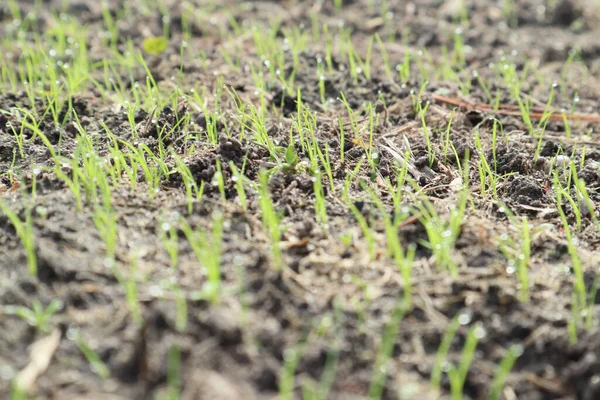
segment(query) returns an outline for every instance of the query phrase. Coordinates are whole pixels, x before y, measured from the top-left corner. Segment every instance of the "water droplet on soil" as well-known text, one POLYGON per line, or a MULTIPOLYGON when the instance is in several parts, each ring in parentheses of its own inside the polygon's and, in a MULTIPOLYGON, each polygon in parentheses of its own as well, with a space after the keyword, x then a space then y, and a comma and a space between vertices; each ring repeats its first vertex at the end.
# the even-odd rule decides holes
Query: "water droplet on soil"
POLYGON ((77 339, 79 334, 79 329, 78 325, 74 324, 70 324, 66 332, 66 336, 68 340, 72 340, 72 341, 77 339))
POLYGON ((3 380, 8 381, 13 379, 16 373, 11 366, 7 365, 5 365, 0 367, 0 380, 3 380))

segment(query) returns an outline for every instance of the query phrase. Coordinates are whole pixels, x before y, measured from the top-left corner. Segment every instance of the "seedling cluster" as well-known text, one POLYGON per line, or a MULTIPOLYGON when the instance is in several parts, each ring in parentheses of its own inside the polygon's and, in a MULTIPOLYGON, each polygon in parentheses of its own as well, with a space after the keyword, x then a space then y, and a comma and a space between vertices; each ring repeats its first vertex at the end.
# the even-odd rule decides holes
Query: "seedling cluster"
MULTIPOLYGON (((17 0, 7 0, 9 18, 0 41, 0 96, 17 100, 0 104, 0 130, 13 141, 12 158, 0 172, 1 182, 17 189, 0 191, 0 236, 15 247, 18 241, 28 275, 38 278, 40 251, 48 242, 39 205, 52 208, 40 179, 50 180, 63 192, 70 211, 86 219, 102 246, 92 246, 98 264, 108 268, 134 324, 144 330, 149 298, 176 303, 175 332, 187 333, 190 303, 206 302, 209 308, 240 301, 246 282, 232 288, 233 265, 239 266, 240 238, 249 239, 260 256, 256 263, 282 279, 297 279, 317 259, 353 257, 358 272, 372 269, 392 275, 397 303, 376 340, 368 399, 381 399, 395 367, 399 335, 417 310, 437 315, 431 300, 423 300, 424 281, 433 277, 449 286, 471 277, 463 239, 472 233, 470 221, 485 216, 491 222, 490 207, 499 211, 493 222, 505 232, 487 241, 494 256, 489 268, 497 277, 509 277, 524 308, 540 300, 534 289, 544 275, 538 244, 556 237, 566 246, 571 298, 568 330, 571 343, 598 327, 596 299, 599 278, 586 282, 589 260, 580 252, 587 231, 600 229, 595 204, 597 192, 581 174, 590 166, 585 143, 571 138, 588 132, 585 123, 573 118, 580 95, 572 91, 567 72, 581 57, 572 50, 553 83, 529 61, 504 53, 486 66, 469 64, 465 31, 470 25, 466 1, 439 49, 419 48, 401 42, 410 36, 410 26, 398 38, 388 1, 365 1, 382 28, 367 35, 321 17, 315 6, 301 27, 280 18, 265 21, 243 21, 214 1, 200 7, 183 1, 176 31, 169 7, 144 0, 137 12, 125 1, 116 8, 101 1, 101 42, 90 45, 96 33, 64 8, 47 13, 47 29, 37 29, 35 20, 44 9, 38 0, 26 15, 17 0), (544 161, 547 168, 536 169, 535 179, 544 180, 551 222, 544 227, 532 212, 549 211, 511 202, 509 188, 544 161), (509 130, 501 112, 510 108, 522 125, 531 165, 522 169, 506 167, 510 154, 499 150, 515 146, 515 130, 509 130), (432 100, 432 94, 445 95, 476 96, 489 113, 476 123, 465 123, 465 110, 446 108, 432 100), (136 12, 149 13, 160 11, 161 28, 144 38, 121 37, 120 22, 133 20, 136 12), (153 220, 140 235, 154 235, 155 248, 140 253, 127 221, 133 199, 153 220), (568 146, 549 154, 546 147, 558 115, 568 146), (309 220, 313 227, 307 238, 293 236, 299 220, 309 220), (210 48, 194 45, 201 35, 211 35, 220 45, 210 48), (383 81, 393 89, 364 94, 355 88, 372 87, 383 81), (300 262, 292 249, 304 246, 316 256, 300 262), (158 294, 147 294, 157 275, 163 280, 158 294), (548 88, 541 102, 527 88, 548 88), (148 264, 160 264, 161 270, 147 269, 148 264), (333 254, 340 247, 350 255, 333 254)), ((285 350, 278 388, 281 398, 326 399, 333 388, 342 351, 335 335, 341 333, 345 315, 353 310, 365 320, 372 298, 368 282, 336 271, 361 294, 313 322, 296 345, 285 350), (310 343, 327 337, 331 341, 320 383, 308 379, 296 387, 296 372, 310 343)), ((444 316, 445 332, 430 366, 432 391, 448 390, 453 400, 463 398, 477 349, 488 328, 480 320, 472 323, 454 312, 444 316)), ((55 298, 45 307, 35 299, 30 308, 20 305, 1 306, 0 313, 18 317, 47 334, 63 304, 55 298)), ((489 399, 500 399, 515 362, 526 349, 518 342, 502 350, 490 377, 489 399)), ((177 399, 182 387, 183 352, 175 343, 168 349, 167 398, 177 399)), ((101 378, 108 380, 112 372, 78 330, 75 345, 101 378)), ((514 2, 504 1, 501 11, 510 25, 518 24, 514 2)), ((344 2, 333 0, 328 12, 344 16, 344 2)))

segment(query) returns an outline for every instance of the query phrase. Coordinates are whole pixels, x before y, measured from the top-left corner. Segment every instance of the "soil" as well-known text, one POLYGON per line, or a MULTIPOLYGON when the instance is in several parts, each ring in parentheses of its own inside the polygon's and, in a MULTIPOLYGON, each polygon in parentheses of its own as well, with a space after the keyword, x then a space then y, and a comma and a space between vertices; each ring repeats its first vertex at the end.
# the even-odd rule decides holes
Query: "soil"
MULTIPOLYGON (((371 183, 390 214, 394 208, 384 177, 395 182, 394 159, 384 146, 410 146, 416 171, 414 176, 440 215, 446 217, 460 196, 453 183, 460 175, 456 157, 444 157, 444 133, 450 117, 454 119, 449 138, 460 160, 470 152, 470 200, 453 256, 460 267, 457 279, 437 268, 431 251, 422 243, 428 236, 420 220, 402 225, 398 233, 404 247, 417 244, 412 280, 414 308, 404 312, 395 340, 381 398, 422 399, 450 398, 450 384, 445 373, 439 394, 431 390, 430 379, 436 353, 452 318, 462 316, 447 359, 458 364, 468 331, 475 325, 483 328, 464 387, 464 399, 486 399, 500 360, 512 344, 523 348, 502 391, 503 399, 600 399, 600 295, 593 300, 591 329, 579 327, 576 344, 569 337, 573 297, 573 265, 546 166, 564 153, 577 163, 591 200, 600 203, 598 124, 572 121, 570 137, 562 121, 550 121, 542 141, 541 158, 533 162, 539 140, 529 135, 521 117, 497 116, 505 131, 492 153, 492 124, 485 113, 458 109, 433 99, 434 93, 484 104, 488 98, 472 72, 494 79, 503 105, 515 105, 515 99, 487 65, 505 58, 523 72, 527 61, 537 73, 527 73, 522 89, 536 106, 547 102, 552 81, 559 83, 553 105, 570 110, 575 96, 577 113, 597 113, 600 96, 600 19, 591 6, 571 0, 559 0, 554 8, 541 0, 519 0, 515 14, 508 19, 500 1, 465 1, 469 24, 461 31, 466 48, 466 67, 459 73, 471 90, 467 95, 441 76, 429 82, 422 99, 431 103, 427 116, 436 156, 432 163, 411 95, 420 90, 417 69, 406 84, 389 81, 380 52, 374 50, 372 77, 354 80, 345 59, 334 55, 335 72, 325 74, 326 107, 321 103, 316 66, 325 49, 319 42, 304 52, 296 78, 305 105, 318 112, 317 139, 331 147, 335 193, 326 195, 327 227, 316 222, 313 183, 307 171, 280 171, 272 177, 269 186, 276 209, 283 214, 283 270, 275 270, 256 192, 248 191, 248 211, 240 206, 228 161, 240 168, 247 154, 246 176, 257 182, 259 170, 273 164, 266 151, 246 137, 239 141, 240 125, 226 116, 217 127, 221 138, 216 146, 199 139, 192 150, 183 147, 178 129, 167 144, 186 161, 196 181, 206 181, 204 197, 188 212, 183 182, 175 178, 163 180, 156 196, 148 197, 142 175, 134 192, 126 184, 113 188, 113 206, 118 216, 118 242, 115 268, 136 281, 142 323, 133 319, 125 291, 105 261, 105 247, 93 223, 91 206, 76 213, 75 199, 59 178, 38 168, 52 164, 49 152, 39 138, 24 144, 25 159, 12 160, 17 144, 10 128, 14 117, 0 114, 0 171, 14 170, 22 181, 20 188, 3 175, 0 192, 23 219, 33 200, 33 222, 39 271, 35 278, 28 273, 25 251, 7 216, 0 216, 0 304, 28 306, 60 299, 63 308, 50 319, 62 336, 49 367, 36 381, 32 396, 42 399, 149 399, 169 393, 169 354, 180 349, 181 399, 277 399, 286 369, 296 361, 293 398, 302 398, 302 387, 322 380, 333 362, 337 363, 328 399, 366 399, 384 332, 404 295, 404 279, 385 251, 383 215, 356 181, 349 193, 375 233, 378 246, 373 260, 355 217, 339 198, 347 170, 352 172, 365 153, 359 139, 345 143, 346 157, 340 160, 338 115, 348 123, 346 109, 337 99, 342 91, 361 119, 366 113, 366 103, 373 102, 379 114, 373 142, 381 157, 374 177, 367 162, 359 168, 359 178, 371 183), (196 295, 207 279, 183 233, 178 231, 180 265, 174 270, 159 234, 162 222, 184 217, 192 227, 210 228, 215 211, 225 215, 222 256, 222 295, 216 305, 196 295), (503 236, 518 240, 519 228, 507 217, 509 213, 528 217, 531 229, 530 302, 520 301, 517 277, 498 246, 503 236), (498 164, 497 200, 483 190, 476 171, 482 157, 498 164), (81 337, 109 369, 110 378, 102 379, 77 346, 81 337), (226 203, 212 182, 219 159, 224 172, 226 203), (187 324, 182 328, 176 295, 187 299, 187 324), (477 155, 474 131, 478 131, 486 153, 477 155), (575 62, 563 68, 572 49, 581 50, 575 62), (37 187, 34 201, 29 195, 34 176, 37 187)), ((358 54, 365 54, 371 34, 396 40, 386 48, 394 67, 408 50, 426 49, 434 64, 441 61, 461 20, 460 0, 387 1, 389 23, 369 7, 370 0, 345 1, 341 12, 330 2, 262 1, 220 2, 194 26, 187 47, 204 50, 207 60, 189 59, 183 65, 184 82, 202 93, 213 93, 220 78, 246 101, 258 102, 250 71, 236 71, 221 58, 220 49, 230 45, 220 37, 220 27, 229 28, 228 12, 240 23, 265 26, 279 17, 283 29, 309 29, 313 16, 332 27, 350 27, 358 54)), ((29 362, 30 345, 46 335, 19 317, 0 314, 0 398, 10 398, 11 381, 29 362)), ((72 99, 80 120, 104 156, 110 143, 100 124, 101 120, 120 138, 129 140, 131 131, 126 113, 91 88, 72 99)), ((156 82, 167 87, 180 67, 179 48, 184 1, 164 1, 171 17, 170 45, 163 54, 145 56, 156 82)), ((587 289, 594 287, 600 256, 600 236, 590 217, 585 215, 577 231, 573 211, 566 201, 564 206, 576 240, 587 289)), ((297 100, 274 85, 268 88, 268 132, 280 146, 287 147, 297 100)), ((99 1, 67 1, 67 13, 89 28, 89 55, 100 62, 107 53, 98 35, 104 25, 99 1)), ((119 23, 119 46, 125 50, 127 39, 140 49, 144 37, 162 34, 161 16, 154 9, 119 23)), ((62 155, 73 155, 77 130, 69 122, 55 129, 49 120, 41 128, 62 155)), ((50 13, 60 10, 61 0, 48 0, 35 23, 41 33, 51 28, 50 13)), ((1 110, 30 106, 25 93, 8 91, 0 97, 1 110)), ((251 46, 252 37, 239 37, 242 65, 263 65, 251 46)), ((142 129, 138 142, 158 149, 157 127, 142 129)), ((208 123, 203 113, 191 108, 193 128, 202 133, 208 123)), ((162 109, 158 124, 173 126, 176 109, 162 109)), ((9 28, 10 14, 6 6, 0 6, 0 33, 9 28)), ((420 200, 407 184, 405 206, 415 210, 420 200)), ((236 113, 234 102, 223 102, 224 115, 236 113)), ((32 9, 33 1, 18 1, 24 15, 32 9)), ((135 121, 146 128, 147 114, 139 114, 135 121)), ((123 2, 109 1, 115 13, 123 2)), ((138 81, 146 80, 140 67, 138 81)))

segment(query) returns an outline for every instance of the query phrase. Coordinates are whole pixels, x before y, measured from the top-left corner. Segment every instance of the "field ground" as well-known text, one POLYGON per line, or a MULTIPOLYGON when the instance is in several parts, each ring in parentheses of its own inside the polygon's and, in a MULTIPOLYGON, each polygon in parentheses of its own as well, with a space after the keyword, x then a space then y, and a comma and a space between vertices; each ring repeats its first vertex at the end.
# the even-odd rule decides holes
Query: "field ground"
POLYGON ((168 1, 6 0, 0 8, 0 398, 71 399, 580 399, 600 399, 600 236, 597 206, 600 201, 600 115, 600 5, 580 0, 477 0, 168 1))

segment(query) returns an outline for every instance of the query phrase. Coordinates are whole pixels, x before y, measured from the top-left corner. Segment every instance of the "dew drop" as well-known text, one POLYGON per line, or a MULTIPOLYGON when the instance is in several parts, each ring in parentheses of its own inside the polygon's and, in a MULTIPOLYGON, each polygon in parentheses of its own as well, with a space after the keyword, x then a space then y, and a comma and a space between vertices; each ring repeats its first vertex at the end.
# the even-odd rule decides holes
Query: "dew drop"
POLYGON ((485 329, 481 326, 478 326, 474 328, 474 336, 478 339, 483 339, 486 335, 487 333, 485 329))
POLYGON ((451 365, 448 361, 444 361, 441 365, 441 369, 443 372, 447 372, 450 371, 451 367, 451 365))
POLYGON ((472 319, 472 317, 470 313, 463 313, 458 316, 458 321, 460 325, 466 325, 470 323, 472 319))

